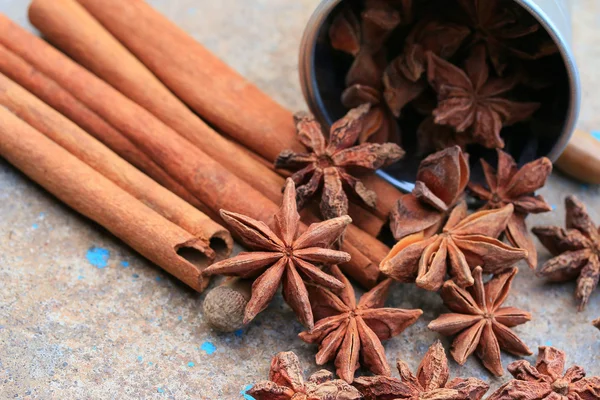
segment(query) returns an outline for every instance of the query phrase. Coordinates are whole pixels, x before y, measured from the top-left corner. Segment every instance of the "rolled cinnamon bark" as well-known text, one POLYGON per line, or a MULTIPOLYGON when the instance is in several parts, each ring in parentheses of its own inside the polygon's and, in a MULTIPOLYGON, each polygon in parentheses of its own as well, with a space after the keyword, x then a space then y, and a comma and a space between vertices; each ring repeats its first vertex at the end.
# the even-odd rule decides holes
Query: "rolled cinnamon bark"
MULTIPOLYGON (((237 176, 251 185, 277 204, 280 200, 284 180, 266 164, 266 160, 248 150, 242 151, 239 145, 220 135, 207 125, 184 104, 143 64, 134 56, 79 4, 73 0, 33 0, 29 9, 29 18, 33 25, 53 44, 125 95, 149 111, 159 119, 198 147, 237 176)), ((354 224, 374 236, 378 235, 385 222, 370 212, 353 204, 350 213, 354 224)))
POLYGON ((132 196, 83 162, 4 108, 0 107, 0 155, 63 202, 78 212, 100 224, 135 250, 197 291, 202 291, 208 282, 202 278, 201 271, 212 262, 206 253, 211 251, 206 243, 166 219, 132 196))
POLYGON ((103 142, 122 157, 138 168, 144 171, 155 180, 194 206, 200 208, 205 208, 202 204, 178 184, 155 163, 137 148, 119 132, 112 127, 54 82, 42 74, 15 54, 11 52, 5 47, 0 44, 0 71, 77 124, 84 130, 103 142))
POLYGON ((228 231, 201 212, 133 167, 93 137, 89 135, 75 124, 24 89, 0 73, 0 103, 33 127, 110 180, 118 186, 173 223, 181 227, 195 237, 206 242, 214 251, 210 258, 224 259, 232 253, 233 241, 228 231))
MULTIPOLYGON (((174 179, 214 212, 220 209, 227 209, 269 223, 278 209, 277 205, 251 186, 238 178, 191 143, 160 121, 147 111, 86 70, 69 59, 39 38, 22 29, 4 16, 0 16, 0 43, 23 58, 59 84, 124 135, 138 148, 154 160, 174 179)), ((367 287, 373 286, 379 276, 369 272, 369 280, 362 279, 366 272, 374 271, 378 263, 366 258, 355 257, 349 263, 340 266, 351 276, 367 287)), ((350 253, 359 252, 347 241, 343 248, 350 253)))
MULTIPOLYGON (((296 137, 292 114, 248 81, 186 33, 142 0, 76 0, 84 7, 178 96, 210 124, 237 141, 272 162, 283 149, 292 149, 299 152, 304 150, 296 137), (197 90, 189 88, 202 88, 197 90)), ((394 187, 377 176, 373 175, 363 178, 364 184, 378 194, 377 215, 385 221, 402 194, 394 187)))

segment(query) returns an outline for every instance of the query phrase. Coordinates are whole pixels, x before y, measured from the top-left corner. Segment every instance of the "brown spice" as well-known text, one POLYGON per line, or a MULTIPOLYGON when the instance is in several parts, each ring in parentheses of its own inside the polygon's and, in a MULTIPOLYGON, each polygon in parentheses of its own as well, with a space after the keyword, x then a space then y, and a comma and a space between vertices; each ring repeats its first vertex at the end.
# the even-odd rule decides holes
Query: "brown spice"
POLYGON ((579 310, 582 311, 586 306, 592 293, 597 288, 600 275, 600 227, 594 224, 590 217, 584 204, 574 196, 570 196, 565 199, 566 211, 566 229, 554 226, 546 226, 534 227, 532 231, 549 251, 555 257, 546 262, 537 272, 538 276, 546 278, 551 281, 558 282, 577 280, 576 296, 579 301, 579 310))
POLYGON ((565 373, 566 354, 562 351, 552 347, 541 346, 539 350, 537 361, 534 368, 528 361, 522 360, 511 363, 507 368, 515 379, 505 384, 490 396, 488 400, 510 400, 519 399, 542 400, 591 400, 600 398, 600 377, 587 377, 583 368, 579 366, 571 366, 565 373))
POLYGON ((359 365, 359 357, 369 370, 380 375, 390 375, 390 370, 381 341, 398 335, 415 322, 422 314, 422 310, 407 310, 391 308, 383 308, 392 281, 388 279, 383 281, 362 296, 357 304, 353 286, 335 265, 331 270, 332 274, 346 286, 338 296, 327 289, 314 285, 308 285, 308 291, 315 317, 318 321, 311 332, 303 332, 298 336, 307 343, 319 343, 319 351, 316 356, 317 365, 322 365, 335 358, 336 371, 339 377, 349 383, 353 382, 355 372, 359 365))
POLYGON ((267 307, 282 282, 283 294, 286 301, 294 311, 303 325, 312 331, 314 322, 307 291, 304 280, 332 289, 341 290, 345 285, 337 279, 320 270, 315 264, 330 265, 350 261, 350 255, 344 252, 329 249, 341 235, 351 220, 347 215, 311 225, 302 235, 298 235, 300 220, 296 205, 296 194, 294 182, 288 178, 281 207, 274 217, 274 231, 264 223, 243 215, 222 210, 221 215, 234 234, 238 235, 244 244, 255 252, 241 253, 237 256, 212 265, 203 272, 205 276, 220 274, 245 278, 256 278, 252 286, 252 296, 246 307, 244 321, 245 325, 267 307))
POLYGON ((367 143, 354 146, 358 136, 364 128, 365 118, 370 108, 368 103, 348 112, 346 116, 332 125, 328 144, 323 134, 321 126, 310 114, 297 114, 296 121, 299 141, 309 149, 310 153, 299 153, 288 150, 281 152, 274 164, 278 168, 298 170, 291 177, 298 186, 297 192, 299 207, 302 208, 307 202, 322 186, 321 213, 325 219, 333 218, 348 214, 348 199, 343 186, 349 187, 354 195, 371 208, 376 208, 377 196, 373 191, 367 189, 361 181, 352 175, 350 169, 355 168, 372 171, 397 161, 405 154, 398 145, 390 143, 382 144, 367 143))
POLYGON ((416 282, 417 286, 434 292, 441 288, 447 275, 450 275, 459 287, 473 286, 474 280, 471 269, 480 265, 485 273, 502 273, 527 256, 527 251, 513 248, 496 239, 506 228, 507 224, 513 213, 513 206, 510 204, 500 209, 479 211, 467 217, 467 203, 461 202, 451 213, 442 232, 427 239, 422 232, 405 237, 394 246, 387 258, 382 261, 380 268, 383 273, 401 282, 416 282))
POLYGON ((528 263, 531 268, 537 268, 537 250, 532 238, 528 231, 525 219, 529 213, 537 213, 548 212, 552 210, 551 206, 547 203, 541 195, 534 195, 535 191, 543 187, 552 171, 552 162, 546 156, 526 164, 519 169, 513 157, 501 150, 497 150, 498 156, 497 171, 481 158, 481 162, 487 183, 487 188, 474 183, 469 183, 469 188, 474 195, 486 201, 483 209, 493 209, 502 207, 508 204, 513 204, 515 211, 508 223, 505 232, 507 238, 511 244, 528 252, 528 263))
POLYGON ((482 145, 489 148, 504 148, 504 142, 500 135, 502 127, 523 121, 531 116, 539 107, 539 103, 525 103, 512 101, 500 96, 505 94, 517 85, 519 79, 516 75, 509 78, 491 78, 486 60, 486 52, 485 47, 478 45, 472 49, 471 54, 465 62, 464 71, 432 53, 428 53, 428 81, 438 94, 438 106, 433 112, 435 123, 452 126, 457 132, 464 132, 482 145))
POLYGON ((600 329, 600 318, 597 319, 592 322, 592 323, 596 328, 600 329))
POLYGON ((516 355, 528 355, 532 354, 528 347, 509 329, 532 319, 529 313, 513 307, 501 307, 509 293, 512 281, 517 273, 516 267, 509 271, 495 276, 484 285, 481 267, 477 267, 473 272, 475 283, 472 287, 465 289, 460 288, 452 281, 446 282, 441 292, 444 303, 453 313, 444 314, 429 324, 429 328, 445 336, 456 335, 452 347, 451 353, 456 362, 463 366, 467 358, 477 350, 477 355, 488 370, 499 377, 504 374, 500 354, 501 349, 516 355))
POLYGON ((448 381, 449 377, 448 361, 443 347, 439 340, 431 346, 418 367, 416 376, 412 374, 407 364, 401 360, 397 360, 397 366, 401 379, 385 376, 361 377, 356 379, 354 384, 363 395, 365 400, 397 400, 404 399, 459 400, 480 400, 489 389, 489 385, 481 380, 474 378, 458 378, 448 381))
POLYGON ((470 172, 466 156, 459 147, 455 146, 429 156, 421 162, 416 179, 415 188, 411 194, 404 195, 398 202, 390 217, 390 224, 392 232, 397 241, 409 235, 424 231, 427 238, 439 231, 452 208, 463 198, 464 192, 469 180, 470 172))
POLYGON ((358 400, 363 398, 356 389, 344 381, 340 380, 334 380, 332 375, 329 371, 321 370, 313 374, 305 382, 297 356, 292 352, 283 352, 276 355, 272 360, 269 375, 269 380, 256 383, 247 393, 257 400, 358 400))

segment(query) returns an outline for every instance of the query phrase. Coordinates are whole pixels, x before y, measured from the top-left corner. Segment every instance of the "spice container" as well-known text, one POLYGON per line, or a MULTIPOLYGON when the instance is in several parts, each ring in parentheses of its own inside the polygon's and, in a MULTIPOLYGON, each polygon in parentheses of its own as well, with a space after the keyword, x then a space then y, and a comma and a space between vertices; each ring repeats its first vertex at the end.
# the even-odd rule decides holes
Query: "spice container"
MULTIPOLYGON (((510 7, 540 27, 536 35, 545 37, 554 54, 539 60, 528 59, 522 63, 527 65, 531 87, 543 85, 539 82, 547 76, 546 82, 551 88, 542 88, 532 96, 542 104, 530 120, 503 128, 502 137, 505 142, 504 150, 510 153, 520 164, 545 155, 554 162, 564 150, 574 130, 580 105, 580 84, 577 70, 571 49, 571 23, 568 2, 564 0, 495 0, 499 8, 510 7)), ((342 94, 348 88, 346 78, 354 59, 333 46, 330 39, 330 29, 337 16, 351 8, 359 17, 369 1, 335 0, 324 0, 317 8, 307 26, 301 44, 299 66, 302 89, 310 109, 322 123, 328 125, 342 116, 347 110, 342 101, 342 94)), ((398 119, 402 135, 401 143, 408 155, 400 163, 379 172, 382 176, 402 189, 409 190, 419 162, 424 156, 419 150, 417 133, 420 122, 412 123, 409 116, 398 119)), ((395 28, 387 40, 385 54, 386 62, 390 63, 402 50, 412 29, 424 18, 417 8, 429 10, 441 5, 445 9, 437 13, 444 18, 462 10, 459 3, 466 4, 468 0, 446 0, 442 2, 434 0, 398 0, 387 2, 413 6, 411 13, 414 20, 408 23, 406 27, 395 28)), ((496 153, 493 149, 478 145, 468 149, 473 167, 479 164, 478 160, 481 156, 493 162, 496 153)), ((468 48, 476 42, 479 28, 470 26, 471 31, 465 40, 471 43, 468 48)), ((471 0, 475 9, 483 9, 493 1, 471 0)), ((510 64, 506 70, 513 74, 514 65, 510 64)), ((531 48, 523 37, 524 48, 531 48)), ((498 17, 498 13, 487 16, 498 17)), ((476 179, 479 172, 474 170, 476 179)), ((519 42, 520 38, 510 40, 519 42)), ((439 38, 445 35, 437 33, 439 38)))

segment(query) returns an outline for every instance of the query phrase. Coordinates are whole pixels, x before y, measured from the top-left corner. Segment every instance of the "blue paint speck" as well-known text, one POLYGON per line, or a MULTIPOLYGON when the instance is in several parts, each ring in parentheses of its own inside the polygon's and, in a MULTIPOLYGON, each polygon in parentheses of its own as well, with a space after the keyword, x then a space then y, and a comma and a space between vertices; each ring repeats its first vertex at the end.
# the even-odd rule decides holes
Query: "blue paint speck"
POLYGON ((254 386, 250 384, 244 387, 240 393, 244 398, 246 400, 255 400, 255 398, 246 393, 254 386))
POLYGON ((158 387, 157 390, 158 393, 164 393, 164 389, 160 387, 158 387))
POLYGON ((545 346, 551 347, 552 345, 552 341, 550 340, 548 340, 545 342, 545 346))
POLYGON ((193 362, 188 362, 187 366, 190 367, 190 368, 195 366, 195 363, 193 362))
POLYGON ((159 276, 158 276, 154 279, 158 282, 161 281, 161 277, 159 276))
POLYGON ((243 329, 239 329, 234 332, 234 335, 239 338, 241 338, 243 335, 244 331, 243 329))
POLYGON ((32 230, 33 228, 34 230, 39 228, 39 225, 36 223, 35 222, 32 226, 32 230))
POLYGON ((554 212, 557 208, 558 207, 554 204, 553 205, 552 203, 551 208, 554 212))
POLYGON ((138 356, 137 359, 138 363, 139 362, 143 361, 143 357, 142 356, 138 356))
POLYGON ((121 266, 125 268, 129 267, 129 265, 130 265, 128 261, 121 261, 121 266))
POLYGON ((207 355, 211 355, 216 351, 216 347, 213 343, 206 341, 208 342, 204 342, 201 346, 200 349, 206 352, 207 355))
POLYGON ((149 363, 148 361, 148 365, 151 366, 153 365, 153 362, 150 361, 149 363))
POLYGON ((86 256, 87 260, 94 266, 101 269, 108 267, 108 261, 110 256, 110 252, 105 249, 97 247, 92 247, 87 251, 86 256))
POLYGON ((133 275, 132 273, 132 277, 137 279, 138 277, 139 279, 139 275, 134 273, 133 275))
POLYGON ((600 131, 593 131, 591 132, 592 136, 593 137, 597 140, 600 141, 600 131))
POLYGON ((44 219, 46 214, 44 213, 46 212, 40 212, 38 216, 39 219, 44 219))
POLYGON ((182 321, 183 317, 182 319, 182 316, 178 316, 177 320, 178 318, 178 321, 182 321))
POLYGON ((84 276, 80 275, 79 275, 77 279, 79 280, 83 280, 84 278, 84 276))
POLYGON ((580 186, 582 190, 587 191, 589 189, 589 185, 587 184, 581 184, 581 186, 580 186))

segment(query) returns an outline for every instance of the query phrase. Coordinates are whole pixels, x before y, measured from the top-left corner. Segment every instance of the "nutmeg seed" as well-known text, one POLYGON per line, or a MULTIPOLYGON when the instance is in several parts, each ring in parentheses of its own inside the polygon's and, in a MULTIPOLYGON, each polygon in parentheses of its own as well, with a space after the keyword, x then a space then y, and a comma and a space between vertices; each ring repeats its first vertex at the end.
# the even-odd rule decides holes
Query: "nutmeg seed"
POLYGON ((206 320, 213 328, 221 332, 233 332, 243 327, 244 312, 247 304, 250 298, 251 286, 250 281, 235 278, 226 280, 223 284, 211 290, 206 296, 203 305, 203 313, 206 320))

